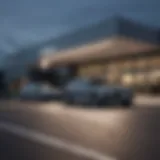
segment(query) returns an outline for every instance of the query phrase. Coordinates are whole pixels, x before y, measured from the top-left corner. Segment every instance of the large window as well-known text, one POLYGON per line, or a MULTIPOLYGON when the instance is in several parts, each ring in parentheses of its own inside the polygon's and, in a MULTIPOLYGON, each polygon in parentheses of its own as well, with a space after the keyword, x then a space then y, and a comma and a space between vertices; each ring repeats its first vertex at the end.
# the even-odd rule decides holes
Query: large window
POLYGON ((93 77, 100 76, 104 76, 105 72, 105 70, 106 66, 102 64, 88 64, 90 65, 85 65, 79 68, 79 72, 80 76, 93 77))
POLYGON ((122 75, 121 83, 126 86, 130 86, 133 85, 133 75, 131 73, 127 73, 122 75))
POLYGON ((81 77, 86 76, 88 75, 88 70, 87 66, 80 66, 79 68, 79 72, 78 70, 80 76, 83 76, 81 77))
POLYGON ((153 84, 155 84, 160 83, 160 69, 158 69, 150 71, 149 75, 148 79, 149 77, 149 82, 153 84))
POLYGON ((160 56, 155 57, 157 56, 153 57, 150 58, 148 63, 149 63, 150 68, 160 68, 160 56))
POLYGON ((138 85, 143 85, 143 86, 147 84, 146 77, 146 72, 137 72, 136 74, 135 72, 134 79, 134 84, 140 86, 138 85))
POLYGON ((104 72, 103 67, 104 67, 103 64, 93 64, 95 65, 91 65, 89 69, 92 75, 95 76, 102 76, 103 74, 103 70, 104 72))
POLYGON ((123 60, 106 62, 103 66, 103 64, 95 64, 82 67, 81 68, 80 74, 84 76, 88 76, 92 77, 97 76, 103 76, 106 80, 107 83, 112 84, 116 84, 120 83, 124 85, 139 87, 141 86, 145 88, 145 86, 150 86, 151 84, 160 83, 160 56, 149 57, 145 56, 147 57, 141 57, 125 59, 123 60))

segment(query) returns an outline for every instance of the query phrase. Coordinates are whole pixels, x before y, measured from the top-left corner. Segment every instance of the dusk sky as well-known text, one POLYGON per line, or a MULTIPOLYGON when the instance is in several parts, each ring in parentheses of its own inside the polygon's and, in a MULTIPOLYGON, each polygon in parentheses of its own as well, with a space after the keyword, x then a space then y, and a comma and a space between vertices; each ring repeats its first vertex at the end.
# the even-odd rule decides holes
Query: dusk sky
POLYGON ((101 20, 118 14, 126 17, 131 18, 148 25, 153 26, 160 27, 160 1, 158 0, 109 0, 0 0, 0 23, 1 21, 0 30, 0 53, 4 55, 8 53, 11 53, 17 49, 28 44, 35 42, 43 41, 48 39, 59 35, 63 33, 78 27, 97 22, 101 20))

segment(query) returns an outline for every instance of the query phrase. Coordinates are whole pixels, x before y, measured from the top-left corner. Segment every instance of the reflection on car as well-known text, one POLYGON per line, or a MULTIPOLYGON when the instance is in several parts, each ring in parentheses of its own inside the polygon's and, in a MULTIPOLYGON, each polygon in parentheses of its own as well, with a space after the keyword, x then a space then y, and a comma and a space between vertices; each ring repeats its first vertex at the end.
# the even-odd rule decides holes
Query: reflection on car
POLYGON ((59 91, 48 85, 39 83, 30 83, 25 86, 24 86, 20 92, 20 99, 23 100, 39 100, 43 101, 54 100, 59 100, 61 96, 62 93, 59 91))
POLYGON ((99 83, 96 83, 96 81, 93 81, 89 79, 75 79, 73 80, 67 84, 64 90, 64 95, 63 100, 64 98, 65 103, 70 104, 92 105, 100 106, 107 105, 120 105, 128 107, 132 105, 133 93, 133 91, 129 88, 118 86, 110 86, 99 83))

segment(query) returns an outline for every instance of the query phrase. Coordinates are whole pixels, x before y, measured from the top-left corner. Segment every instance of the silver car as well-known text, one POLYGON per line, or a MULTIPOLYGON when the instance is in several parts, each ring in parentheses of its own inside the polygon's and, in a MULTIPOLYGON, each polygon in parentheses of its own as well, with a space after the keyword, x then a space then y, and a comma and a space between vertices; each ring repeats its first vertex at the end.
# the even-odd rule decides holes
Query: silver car
POLYGON ((132 105, 133 93, 131 89, 123 87, 117 86, 109 86, 101 84, 97 84, 92 81, 88 79, 76 79, 67 84, 69 85, 67 85, 65 88, 64 93, 64 101, 68 104, 72 104, 91 105, 101 106, 108 105, 122 105, 127 107, 132 105))
POLYGON ((23 100, 38 100, 45 101, 59 99, 61 96, 61 92, 55 89, 48 85, 39 83, 30 83, 25 86, 24 87, 20 92, 20 99, 23 100))

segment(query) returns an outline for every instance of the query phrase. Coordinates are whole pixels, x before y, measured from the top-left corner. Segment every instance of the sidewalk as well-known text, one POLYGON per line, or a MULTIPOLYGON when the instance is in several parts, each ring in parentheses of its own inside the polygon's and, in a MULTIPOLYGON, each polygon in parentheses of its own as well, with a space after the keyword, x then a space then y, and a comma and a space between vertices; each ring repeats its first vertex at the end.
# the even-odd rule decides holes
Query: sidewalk
POLYGON ((136 105, 151 106, 159 106, 160 108, 160 96, 156 96, 144 95, 138 95, 135 97, 134 104, 136 105))

